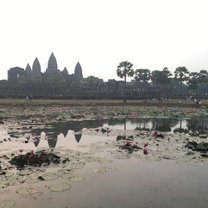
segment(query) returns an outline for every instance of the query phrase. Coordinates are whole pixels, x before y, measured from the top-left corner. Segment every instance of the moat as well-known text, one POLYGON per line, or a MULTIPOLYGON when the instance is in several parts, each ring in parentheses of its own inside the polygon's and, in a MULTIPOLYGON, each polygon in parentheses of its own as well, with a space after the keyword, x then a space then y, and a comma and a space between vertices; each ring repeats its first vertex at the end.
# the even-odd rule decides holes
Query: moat
POLYGON ((18 106, 12 108, 6 106, 1 108, 0 145, 0 171, 1 175, 0 188, 1 195, 0 207, 47 207, 50 203, 50 207, 144 207, 206 207, 208 186, 206 174, 208 170, 208 161, 206 152, 196 151, 187 147, 188 143, 194 141, 199 144, 208 142, 207 121, 206 109, 178 109, 177 114, 174 108, 162 109, 131 106, 127 108, 112 106, 108 107, 90 108, 85 106, 71 107, 49 106, 51 107, 30 106, 22 108, 18 106), (31 151, 35 154, 41 151, 50 152, 60 157, 60 163, 44 164, 40 166, 31 166, 26 164, 22 169, 8 163, 14 156, 23 155, 31 151), (161 133, 162 137, 156 136, 155 131, 161 133))

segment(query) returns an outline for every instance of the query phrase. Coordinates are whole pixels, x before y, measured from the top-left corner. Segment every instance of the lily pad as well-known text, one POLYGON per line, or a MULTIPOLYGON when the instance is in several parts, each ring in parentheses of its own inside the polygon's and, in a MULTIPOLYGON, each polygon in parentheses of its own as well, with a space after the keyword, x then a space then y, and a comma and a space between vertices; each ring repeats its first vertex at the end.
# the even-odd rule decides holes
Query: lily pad
POLYGON ((81 182, 85 180, 85 178, 81 176, 73 176, 75 177, 71 177, 70 180, 70 181, 75 182, 81 182))
POLYGON ((41 175, 42 177, 45 181, 49 181, 58 179, 59 176, 55 173, 51 172, 47 173, 41 175))
POLYGON ((24 180, 26 181, 24 182, 29 183, 36 183, 40 181, 38 178, 38 176, 30 176, 24 180))
POLYGON ((0 203, 0 208, 11 208, 15 206, 16 202, 13 200, 5 200, 1 202, 0 203))
POLYGON ((70 172, 66 172, 62 174, 61 177, 65 179, 67 179, 71 178, 75 176, 74 173, 70 172))
POLYGON ((85 164, 85 162, 79 162, 75 163, 71 163, 70 166, 72 169, 79 169, 84 168, 85 164))
POLYGON ((36 194, 40 194, 41 192, 38 191, 37 187, 21 187, 17 189, 16 192, 18 194, 22 196, 28 198, 26 197, 31 197, 36 194))
POLYGON ((110 168, 104 167, 103 167, 99 169, 95 169, 96 174, 97 173, 104 174, 108 172, 109 169, 110 171, 110 168))
POLYGON ((67 183, 60 183, 56 184, 53 184, 48 187, 50 191, 57 192, 61 192, 68 191, 71 187, 71 185, 67 183))

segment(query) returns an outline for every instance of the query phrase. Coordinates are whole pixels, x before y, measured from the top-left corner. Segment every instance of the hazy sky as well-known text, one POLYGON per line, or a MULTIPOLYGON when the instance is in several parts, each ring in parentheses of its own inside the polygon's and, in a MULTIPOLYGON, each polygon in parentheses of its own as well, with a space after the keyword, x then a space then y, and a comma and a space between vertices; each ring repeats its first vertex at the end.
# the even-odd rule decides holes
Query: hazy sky
POLYGON ((116 69, 119 62, 127 60, 134 64, 134 69, 141 68, 147 68, 151 70, 160 70, 167 66, 172 72, 179 66, 185 66, 191 71, 198 71, 202 69, 208 69, 208 0, 0 0, 0 79, 7 79, 7 69, 17 66, 25 68, 28 62, 31 66, 36 56, 41 63, 42 73, 46 68, 50 54, 54 51, 60 71, 66 66, 70 74, 74 72, 75 65, 79 61, 83 69, 83 73, 84 77, 91 75, 97 76, 106 80, 112 78, 117 78, 116 73, 116 69))

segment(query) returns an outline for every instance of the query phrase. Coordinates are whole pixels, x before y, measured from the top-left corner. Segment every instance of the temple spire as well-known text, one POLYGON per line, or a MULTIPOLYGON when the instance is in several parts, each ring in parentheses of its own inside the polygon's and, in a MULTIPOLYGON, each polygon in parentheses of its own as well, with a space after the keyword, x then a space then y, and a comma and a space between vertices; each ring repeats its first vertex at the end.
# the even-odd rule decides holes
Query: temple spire
POLYGON ((65 66, 62 72, 64 75, 68 75, 68 71, 66 67, 65 66))
POLYGON ((83 77, 82 72, 82 68, 79 62, 78 62, 75 67, 74 76, 74 77, 78 79, 82 79, 83 77))
POLYGON ((33 63, 32 70, 34 73, 41 73, 41 68, 40 63, 37 57, 36 57, 33 63))
POLYGON ((49 72, 56 72, 58 68, 57 66, 57 62, 53 52, 52 52, 49 58, 48 63, 48 67, 46 71, 49 72))
POLYGON ((29 73, 32 71, 31 66, 28 64, 30 63, 28 63, 25 69, 26 72, 29 73))

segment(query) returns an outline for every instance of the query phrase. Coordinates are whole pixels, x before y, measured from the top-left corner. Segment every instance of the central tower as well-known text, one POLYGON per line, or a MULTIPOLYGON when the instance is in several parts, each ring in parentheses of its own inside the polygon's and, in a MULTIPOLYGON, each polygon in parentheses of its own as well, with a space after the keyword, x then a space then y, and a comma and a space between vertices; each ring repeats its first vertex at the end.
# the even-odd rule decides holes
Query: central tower
POLYGON ((48 72, 57 72, 58 68, 57 66, 57 62, 53 52, 52 52, 49 58, 48 63, 48 68, 45 70, 48 72))

